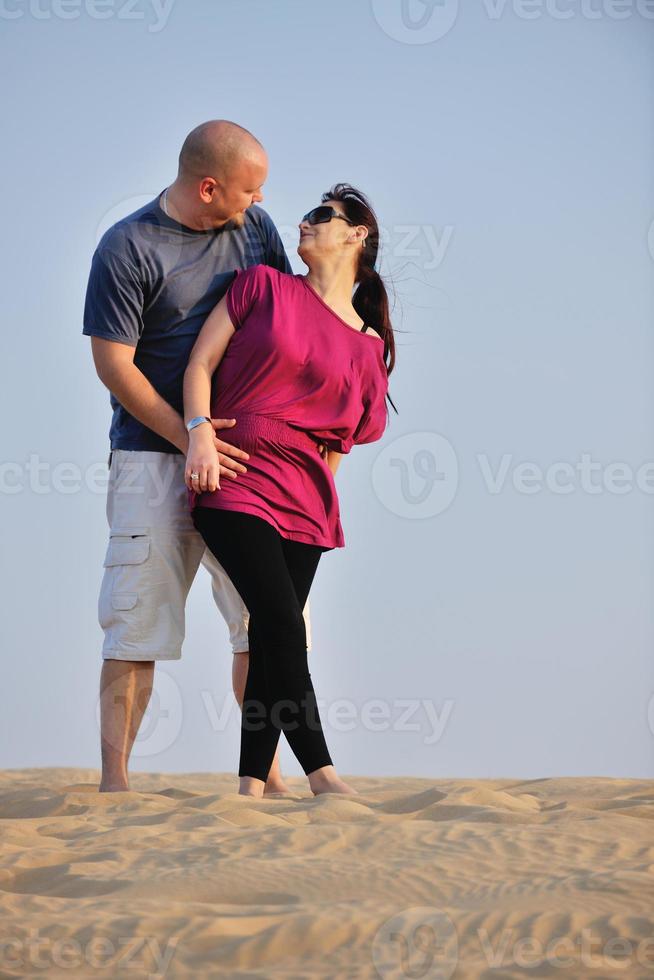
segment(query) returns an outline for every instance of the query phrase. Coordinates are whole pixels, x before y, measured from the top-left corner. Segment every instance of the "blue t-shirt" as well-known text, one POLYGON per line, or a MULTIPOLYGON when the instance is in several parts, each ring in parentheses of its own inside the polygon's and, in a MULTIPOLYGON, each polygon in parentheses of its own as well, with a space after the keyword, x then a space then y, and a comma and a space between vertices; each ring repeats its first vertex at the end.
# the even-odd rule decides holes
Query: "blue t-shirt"
MULTIPOLYGON (((282 241, 269 215, 257 205, 247 209, 242 227, 229 222, 224 227, 207 231, 192 230, 164 214, 157 198, 115 224, 101 238, 92 260, 85 301, 83 333, 134 346, 134 362, 159 394, 183 416, 183 378, 191 350, 205 319, 226 292, 237 270, 263 263, 283 272, 292 272, 282 241)), ((109 435, 111 449, 146 450, 180 454, 179 449, 129 414, 110 392, 113 415, 109 435)))

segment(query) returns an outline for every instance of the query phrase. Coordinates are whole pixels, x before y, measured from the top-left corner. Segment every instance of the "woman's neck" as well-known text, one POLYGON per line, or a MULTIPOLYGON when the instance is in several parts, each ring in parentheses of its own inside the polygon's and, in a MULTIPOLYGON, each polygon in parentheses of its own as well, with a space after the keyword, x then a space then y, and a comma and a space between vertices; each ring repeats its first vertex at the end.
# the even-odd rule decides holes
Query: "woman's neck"
POLYGON ((332 307, 346 309, 352 309, 352 294, 354 287, 354 278, 350 260, 347 264, 330 262, 312 262, 305 277, 308 282, 326 303, 332 307))

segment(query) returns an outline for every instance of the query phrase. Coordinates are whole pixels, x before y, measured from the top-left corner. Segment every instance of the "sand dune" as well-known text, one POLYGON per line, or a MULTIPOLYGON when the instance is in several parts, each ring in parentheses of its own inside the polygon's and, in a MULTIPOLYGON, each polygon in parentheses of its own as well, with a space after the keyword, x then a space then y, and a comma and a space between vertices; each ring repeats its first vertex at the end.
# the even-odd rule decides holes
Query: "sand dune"
POLYGON ((654 971, 654 781, 603 778, 513 779, 484 780, 346 777, 361 795, 312 797, 304 778, 287 778, 294 794, 259 801, 238 796, 233 774, 135 774, 130 793, 98 794, 98 772, 73 768, 0 771, 0 908, 1 912, 0 977, 123 977, 436 978, 593 977, 653 977, 654 971))

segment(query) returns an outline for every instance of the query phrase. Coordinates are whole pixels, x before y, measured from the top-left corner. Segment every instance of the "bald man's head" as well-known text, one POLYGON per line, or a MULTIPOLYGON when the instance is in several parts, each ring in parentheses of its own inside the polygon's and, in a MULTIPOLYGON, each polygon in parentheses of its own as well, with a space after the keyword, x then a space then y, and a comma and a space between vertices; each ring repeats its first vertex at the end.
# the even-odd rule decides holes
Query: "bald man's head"
POLYGON ((179 170, 175 181, 167 189, 166 199, 172 211, 166 211, 174 219, 194 229, 218 228, 230 221, 237 227, 245 223, 248 209, 264 200, 262 190, 268 171, 268 157, 262 145, 246 128, 227 120, 211 120, 200 125, 191 131, 185 139, 179 157, 179 170))
POLYGON ((233 122, 226 120, 211 120, 198 126, 189 133, 184 142, 180 153, 178 177, 182 180, 195 179, 211 176, 227 182, 239 166, 250 163, 264 163, 266 159, 265 151, 261 143, 248 130, 233 122))

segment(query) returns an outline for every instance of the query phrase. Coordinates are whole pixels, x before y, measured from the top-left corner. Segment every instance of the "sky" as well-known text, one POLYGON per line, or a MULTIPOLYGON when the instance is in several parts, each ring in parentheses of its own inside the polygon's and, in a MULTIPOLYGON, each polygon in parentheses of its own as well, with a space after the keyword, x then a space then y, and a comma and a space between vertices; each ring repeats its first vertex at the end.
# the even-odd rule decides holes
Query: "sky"
MULTIPOLYGON (((110 396, 95 374, 81 316, 91 257, 101 231, 173 182, 181 142, 193 127, 210 118, 230 118, 251 130, 265 145, 271 162, 262 204, 278 226, 295 272, 306 271, 296 252, 299 219, 335 181, 348 180, 372 198, 382 229, 384 271, 392 296, 398 358, 389 389, 397 409, 381 442, 354 448, 336 474, 347 547, 323 556, 312 588, 310 667, 334 764, 341 775, 532 778, 556 775, 654 776, 653 527, 654 506, 652 276, 654 267, 653 112, 654 5, 646 0, 313 0, 0 0, 0 45, 8 99, 3 110, 3 431, 0 476, 3 522, 2 767, 99 765, 98 696, 102 634, 97 622, 97 599, 108 532, 105 511, 110 396)), ((182 660, 157 665, 154 697, 133 751, 131 770, 237 772, 241 716, 231 690, 231 649, 202 567, 190 592, 182 660)), ((282 771, 299 776, 302 770, 282 738, 282 771)))

